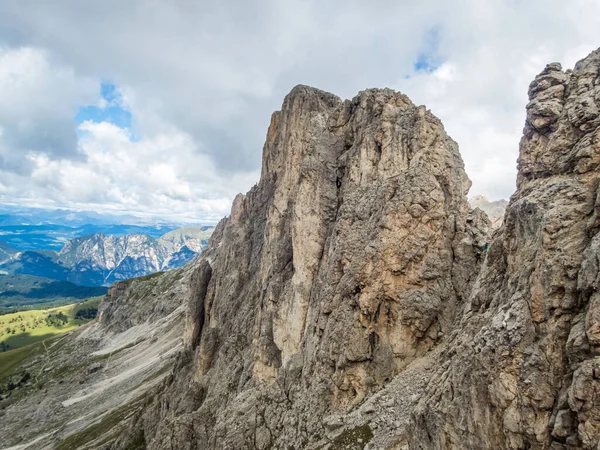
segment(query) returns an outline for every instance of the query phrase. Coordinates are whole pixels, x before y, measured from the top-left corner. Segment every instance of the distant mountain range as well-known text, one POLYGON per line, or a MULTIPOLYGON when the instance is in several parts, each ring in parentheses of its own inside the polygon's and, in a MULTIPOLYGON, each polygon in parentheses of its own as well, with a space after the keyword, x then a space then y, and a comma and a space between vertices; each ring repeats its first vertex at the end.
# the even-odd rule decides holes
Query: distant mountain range
POLYGON ((47 307, 77 302, 87 298, 104 295, 107 291, 107 287, 94 287, 78 286, 72 283, 65 281, 59 281, 46 278, 27 275, 2 275, 0 278, 0 313, 16 309, 36 307, 36 305, 43 304, 47 307))
POLYGON ((196 227, 191 226, 169 231, 157 237, 146 234, 109 235, 102 232, 74 238, 67 241, 60 251, 48 250, 32 250, 20 251, 5 243, 0 243, 0 273, 30 275, 71 282, 83 286, 99 286, 108 285, 112 282, 141 276, 156 272, 180 267, 200 253, 206 245, 213 230, 212 226, 196 227))
POLYGON ((21 225, 61 225, 71 227, 77 227, 85 225, 111 225, 130 224, 144 226, 149 226, 159 224, 166 224, 167 222, 154 220, 150 221, 133 215, 120 215, 105 213, 101 213, 94 211, 78 211, 66 209, 51 209, 27 207, 11 205, 0 205, 0 226, 21 225))
POLYGON ((178 227, 170 225, 153 225, 149 226, 112 224, 100 225, 88 224, 76 227, 52 224, 43 224, 39 225, 0 225, 0 240, 12 247, 22 250, 41 250, 45 249, 59 251, 69 240, 98 233, 109 235, 122 236, 133 234, 144 234, 156 238, 178 227))
POLYGON ((0 242, 0 263, 1 263, 11 258, 17 251, 9 246, 8 244, 4 242, 0 242))
MULTIPOLYGON (((138 217, 131 215, 118 215, 88 211, 77 211, 65 209, 52 209, 34 208, 0 204, 0 240, 21 251, 30 250, 51 250, 60 251, 67 241, 76 238, 98 233, 103 233, 107 235, 123 236, 133 234, 144 234, 156 238, 181 227, 185 224, 164 221, 160 219, 150 219, 138 217)), ((2 257, 0 248, 0 259, 2 257)))

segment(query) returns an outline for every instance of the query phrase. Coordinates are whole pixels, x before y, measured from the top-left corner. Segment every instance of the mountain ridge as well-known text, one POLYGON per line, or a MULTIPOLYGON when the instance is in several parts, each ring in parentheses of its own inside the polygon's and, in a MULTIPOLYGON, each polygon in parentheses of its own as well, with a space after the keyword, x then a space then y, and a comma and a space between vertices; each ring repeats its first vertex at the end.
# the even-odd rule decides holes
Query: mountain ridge
POLYGON ((233 201, 230 215, 218 223, 203 255, 179 270, 114 285, 101 306, 99 320, 66 343, 68 351, 56 353, 73 373, 57 373, 58 381, 44 379, 51 396, 32 388, 31 396, 10 405, 5 416, 10 442, 67 443, 72 447, 124 449, 321 449, 396 450, 504 448, 542 450, 596 449, 600 443, 600 271, 600 146, 600 48, 565 72, 558 63, 549 64, 530 85, 527 117, 520 146, 517 186, 498 229, 493 230, 485 212, 468 204, 469 181, 457 146, 431 112, 391 89, 368 89, 349 101, 308 86, 297 86, 285 97, 281 110, 273 113, 263 150, 263 168, 259 184, 233 201), (33 417, 41 399, 50 403, 58 398, 63 402, 28 432, 20 429, 23 418, 33 417), (117 354, 116 367, 92 358, 117 354), (71 350, 87 363, 77 370, 71 350), (93 353, 83 352, 81 342, 93 346, 93 353), (147 366, 135 355, 147 355, 147 366), (105 369, 111 378, 96 376, 105 369))
MULTIPOLYGON (((594 139, 600 127, 600 49, 564 73, 559 64, 549 64, 530 85, 527 118, 521 142, 517 186, 500 227, 492 236, 486 216, 467 208, 468 183, 454 143, 444 136, 441 123, 401 95, 384 90, 368 90, 346 103, 331 95, 299 85, 286 97, 281 112, 274 113, 263 153, 262 181, 245 196, 236 197, 230 217, 220 223, 192 281, 182 362, 159 399, 139 417, 148 449, 194 446, 205 448, 469 448, 594 449, 600 443, 600 421, 596 396, 598 363, 598 236, 597 191, 600 162, 594 139), (442 230, 449 219, 449 240, 436 241, 431 232, 442 230), (377 190, 383 187, 386 215, 379 216, 377 190), (398 189, 387 184, 405 176, 410 182, 398 189), (388 229, 395 239, 380 246, 388 229), (429 244, 424 255, 411 246, 423 247, 422 239, 429 244), (253 243, 245 250, 239 236, 253 243), (427 286, 434 279, 441 290, 427 286), (396 414, 396 406, 411 413, 396 414), (400 393, 387 386, 404 386, 400 393)), ((122 437, 113 448, 124 448, 130 439, 122 437)))
POLYGON ((172 230, 157 238, 146 235, 132 235, 118 236, 99 233, 75 238, 67 242, 59 252, 47 251, 38 251, 12 252, 5 261, 0 261, 0 270, 10 273, 46 276, 53 279, 70 281, 80 285, 105 285, 117 281, 142 276, 151 273, 180 267, 201 252, 206 245, 208 238, 212 232, 212 227, 187 227, 177 230, 172 230))
POLYGON ((455 313, 470 292, 476 267, 482 262, 489 223, 483 212, 469 209, 466 194, 470 186, 456 143, 447 136, 440 121, 424 107, 415 105, 404 95, 385 88, 362 91, 354 99, 345 101, 317 89, 297 85, 285 98, 281 111, 273 113, 263 152, 263 169, 259 184, 234 200, 230 216, 219 223, 192 279, 185 337, 186 351, 175 379, 166 388, 162 398, 174 407, 166 411, 154 404, 142 417, 148 448, 179 448, 188 444, 185 430, 193 426, 198 435, 193 444, 208 448, 248 448, 253 440, 258 448, 318 447, 341 432, 339 418, 387 385, 396 375, 434 349, 449 330, 455 313), (181 400, 184 390, 190 401, 181 400))

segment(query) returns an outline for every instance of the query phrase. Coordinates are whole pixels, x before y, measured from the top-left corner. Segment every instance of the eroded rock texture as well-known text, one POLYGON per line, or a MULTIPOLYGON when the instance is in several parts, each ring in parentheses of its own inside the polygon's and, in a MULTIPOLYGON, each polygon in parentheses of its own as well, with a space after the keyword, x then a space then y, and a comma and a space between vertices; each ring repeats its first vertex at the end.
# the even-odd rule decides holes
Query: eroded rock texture
POLYGON ((265 145, 261 181, 245 196, 236 197, 230 217, 220 223, 192 278, 184 351, 164 388, 116 447, 125 448, 141 429, 150 449, 319 449, 598 449, 600 440, 600 205, 600 54, 598 50, 565 73, 558 64, 549 64, 530 86, 526 123, 520 149, 517 191, 510 201, 501 227, 488 239, 489 221, 479 209, 470 211, 465 197, 469 184, 457 147, 434 116, 391 90, 367 90, 350 101, 301 85, 287 95, 281 112, 274 113, 265 145))
POLYGON ((410 437, 411 448, 597 449, 600 439, 600 298, 598 291, 600 251, 598 182, 600 171, 600 51, 596 51, 576 65, 575 70, 563 72, 558 63, 548 65, 530 85, 526 124, 520 146, 518 189, 511 199, 501 228, 490 244, 489 252, 470 299, 442 358, 448 361, 432 378, 414 416, 414 432, 410 437))
MULTIPOLYGON (((344 415, 385 386, 409 364, 437 346, 452 329, 456 314, 468 297, 480 263, 489 222, 483 212, 471 212, 465 196, 470 185, 456 143, 447 136, 440 121, 424 108, 415 106, 406 96, 387 89, 363 91, 350 102, 306 86, 298 86, 286 97, 281 111, 273 114, 264 149, 261 180, 249 193, 236 198, 230 216, 219 224, 191 282, 196 293, 189 305, 185 351, 168 387, 141 420, 149 449, 228 448, 306 448, 324 441, 328 446, 344 415)), ((368 428, 352 430, 361 449, 370 438, 368 428)))

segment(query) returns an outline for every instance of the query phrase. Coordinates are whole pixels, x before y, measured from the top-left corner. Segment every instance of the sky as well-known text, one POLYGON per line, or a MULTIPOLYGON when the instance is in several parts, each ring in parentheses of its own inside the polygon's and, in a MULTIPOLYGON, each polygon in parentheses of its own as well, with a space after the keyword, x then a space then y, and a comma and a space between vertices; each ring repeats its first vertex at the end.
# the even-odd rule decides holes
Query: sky
POLYGON ((370 86, 398 89, 439 116, 450 136, 457 141, 473 186, 469 195, 483 194, 491 199, 507 198, 514 192, 519 139, 524 123, 528 84, 549 62, 558 61, 567 69, 600 45, 600 3, 596 0, 375 0, 253 0, 52 0, 0 0, 0 203, 137 214, 183 222, 214 223, 229 212, 233 196, 246 191, 259 180, 262 147, 272 111, 279 109, 285 95, 297 84, 308 84, 349 99, 370 86))

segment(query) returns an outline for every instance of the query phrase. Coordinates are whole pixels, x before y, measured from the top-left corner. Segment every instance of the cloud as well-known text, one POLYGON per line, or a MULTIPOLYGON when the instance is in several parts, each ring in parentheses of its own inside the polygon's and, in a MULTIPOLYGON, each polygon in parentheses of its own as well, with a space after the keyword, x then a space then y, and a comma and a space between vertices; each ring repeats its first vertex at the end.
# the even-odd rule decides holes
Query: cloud
POLYGON ((198 221, 226 214, 235 192, 247 190, 258 178, 262 145, 272 110, 279 109, 285 94, 297 83, 314 85, 349 99, 366 87, 392 87, 408 94, 417 104, 426 104, 444 123, 450 135, 459 143, 473 185, 472 192, 496 198, 509 196, 514 191, 518 143, 524 120, 527 85, 546 63, 557 60, 569 67, 600 44, 600 30, 596 25, 600 4, 592 0, 574 0, 567 5, 561 0, 503 0, 345 1, 289 0, 169 2, 124 1, 33 0, 29 2, 3 2, 0 6, 0 190, 3 199, 71 206, 97 207, 184 217, 198 221))
POLYGON ((78 157, 76 127, 72 119, 80 101, 94 98, 95 82, 87 77, 77 77, 71 67, 52 64, 46 50, 26 47, 16 49, 0 48, 0 124, 2 132, 0 136, 0 156, 4 169, 26 174, 30 171, 31 166, 23 156, 29 152, 43 152, 51 158, 70 157, 78 157))
POLYGON ((528 85, 547 63, 559 60, 567 69, 600 45, 600 30, 592 24, 600 11, 600 3, 584 0, 571 2, 568 7, 561 1, 488 1, 467 0, 462 2, 451 2, 461 7, 447 10, 445 18, 440 22, 437 54, 445 61, 434 70, 420 71, 414 76, 401 78, 392 86, 407 93, 415 102, 425 104, 442 119, 447 131, 459 144, 468 173, 473 182, 471 194, 483 194, 491 198, 507 198, 515 191, 516 165, 519 142, 525 118, 528 85))
POLYGON ((132 141, 129 131, 105 121, 98 123, 87 121, 78 126, 81 134, 79 151, 85 156, 85 160, 69 159, 52 160, 43 153, 31 153, 26 156, 32 169, 26 180, 19 180, 17 174, 8 174, 12 177, 9 186, 20 186, 20 192, 10 192, 37 206, 60 204, 60 200, 67 192, 69 196, 68 206, 81 209, 105 210, 111 212, 147 212, 139 205, 152 205, 153 215, 184 221, 201 221, 206 223, 218 221, 229 208, 232 197, 252 181, 241 175, 225 178, 220 176, 209 158, 195 150, 195 145, 190 137, 184 134, 158 135, 151 139, 132 141), (177 151, 177 159, 171 156, 177 151), (39 203, 40 197, 47 201, 39 203))

